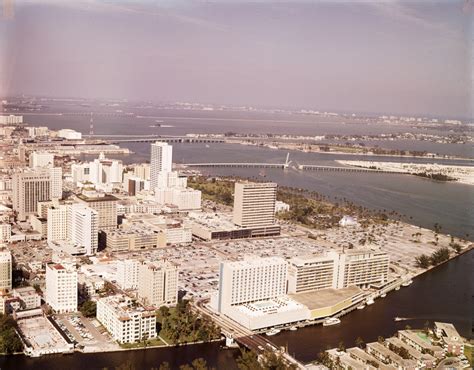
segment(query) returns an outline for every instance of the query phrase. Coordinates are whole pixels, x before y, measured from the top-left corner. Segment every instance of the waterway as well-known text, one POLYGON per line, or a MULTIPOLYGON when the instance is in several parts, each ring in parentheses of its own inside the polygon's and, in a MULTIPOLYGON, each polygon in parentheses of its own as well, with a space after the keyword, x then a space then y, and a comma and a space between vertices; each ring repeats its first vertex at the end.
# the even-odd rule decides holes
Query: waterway
MULTIPOLYGON (((278 345, 287 346, 290 353, 303 362, 314 360, 320 350, 337 345, 341 340, 349 347, 359 335, 366 341, 374 341, 379 335, 388 336, 408 324, 414 327, 423 326, 424 322, 437 320, 453 322, 463 336, 472 336, 474 251, 464 255, 417 278, 411 286, 392 293, 363 310, 353 312, 342 318, 341 325, 328 327, 317 326, 300 329, 295 332, 283 332, 270 338, 278 345), (396 316, 409 317, 410 321, 397 323, 392 319, 396 316)), ((266 179, 282 185, 298 187, 319 192, 333 199, 347 199, 370 208, 394 210, 403 215, 404 220, 423 227, 432 228, 435 223, 442 224, 442 232, 464 237, 469 233, 469 239, 474 240, 474 192, 471 186, 453 183, 437 182, 412 176, 376 174, 321 172, 267 169, 266 179)), ((21 356, 0 359, 0 368, 29 369, 99 369, 105 367, 111 368, 130 359, 139 370, 158 366, 161 361, 168 361, 174 367, 202 356, 214 367, 233 369, 238 351, 221 350, 219 344, 206 345, 129 352, 60 356, 31 359, 21 356)), ((345 125, 340 122, 316 122, 308 120, 275 123, 265 121, 246 115, 219 116, 219 120, 193 119, 195 112, 189 112, 186 119, 174 118, 173 123, 175 127, 161 134, 184 134, 188 132, 282 132, 302 134, 404 132, 412 128, 387 126, 383 128, 371 125, 345 125)), ((174 146, 174 161, 179 163, 200 162, 284 162, 286 152, 274 150, 236 145, 212 144, 208 147, 198 144, 174 146)), ((100 118, 95 119, 97 133, 110 134, 150 134, 149 121, 138 124, 135 118, 132 126, 127 118, 100 118)), ((45 125, 54 129, 69 127, 86 133, 88 129, 88 117, 48 116, 37 115, 27 117, 34 125, 45 125)), ((311 153, 291 152, 290 159, 298 163, 334 165, 336 159, 354 159, 354 156, 340 156, 311 153)), ((245 177, 259 177, 260 170, 237 168, 202 169, 212 175, 233 175, 245 177)), ((149 144, 128 144, 136 154, 123 158, 125 162, 143 161, 149 159, 149 144)), ((171 112, 159 112, 156 116, 163 117, 171 112)), ((200 113, 197 118, 205 118, 204 113, 200 113)), ((415 161, 409 158, 402 161, 415 161)))

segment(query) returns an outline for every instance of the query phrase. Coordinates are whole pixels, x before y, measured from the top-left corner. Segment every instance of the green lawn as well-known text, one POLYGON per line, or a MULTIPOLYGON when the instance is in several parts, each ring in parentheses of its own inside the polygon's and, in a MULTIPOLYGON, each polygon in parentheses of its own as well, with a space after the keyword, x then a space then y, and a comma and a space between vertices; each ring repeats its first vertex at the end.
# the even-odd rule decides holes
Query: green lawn
MULTIPOLYGON (((120 346, 123 348, 131 349, 134 348, 145 348, 145 346, 143 342, 139 342, 141 343, 131 343, 121 344, 120 346)), ((158 338, 154 338, 156 339, 148 340, 146 346, 146 347, 155 346, 165 346, 166 344, 158 338)))

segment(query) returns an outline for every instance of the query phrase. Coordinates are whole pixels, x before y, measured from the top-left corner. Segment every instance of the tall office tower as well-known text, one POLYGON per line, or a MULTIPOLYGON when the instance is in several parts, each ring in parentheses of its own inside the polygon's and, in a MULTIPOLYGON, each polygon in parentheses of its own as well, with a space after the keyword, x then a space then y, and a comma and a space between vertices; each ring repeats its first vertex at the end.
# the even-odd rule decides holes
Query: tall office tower
POLYGON ((56 263, 46 264, 46 301, 56 313, 64 313, 77 311, 77 297, 78 285, 77 272, 74 267, 56 263))
POLYGON ((172 147, 168 143, 158 142, 155 143, 151 144, 150 174, 150 180, 151 184, 150 188, 154 190, 158 185, 158 174, 161 172, 172 172, 172 147))
POLYGON ((277 183, 264 183, 242 182, 235 182, 234 199, 233 222, 237 225, 242 227, 251 228, 265 227, 274 225, 275 221, 275 216, 274 212, 276 199, 277 183))
POLYGON ((288 264, 283 258, 277 257, 269 257, 267 258, 256 258, 233 262, 221 262, 220 267, 218 302, 218 312, 224 312, 232 306, 280 297, 286 294, 286 288, 288 268, 288 264))
POLYGON ((98 244, 98 231, 99 215, 97 211, 83 204, 76 203, 68 206, 69 233, 68 238, 71 242, 81 247, 85 247, 86 255, 93 255, 97 252, 98 244))
POLYGON ((0 289, 4 289, 11 290, 12 286, 12 257, 10 252, 8 251, 1 251, 0 254, 0 289))
POLYGON ((70 223, 69 220, 68 205, 64 204, 59 204, 59 205, 51 207, 47 209, 47 238, 48 242, 53 242, 64 241, 68 240, 69 234, 69 227, 70 223))
POLYGON ((162 305, 173 305, 177 303, 178 293, 178 267, 177 265, 167 261, 158 261, 160 262, 146 263, 139 266, 138 287, 138 298, 146 305, 150 305, 158 307, 162 305))
POLYGON ((53 153, 45 152, 32 152, 29 159, 29 164, 31 168, 44 167, 53 167, 54 165, 54 155, 53 153))
POLYGON ((118 199, 112 195, 93 192, 84 192, 81 194, 77 195, 77 199, 84 204, 98 212, 98 227, 99 231, 103 230, 105 231, 109 230, 113 230, 117 228, 117 203, 118 199))
POLYGON ((18 214, 18 220, 25 221, 27 216, 36 212, 38 202, 43 201, 62 198, 62 168, 38 168, 36 169, 25 169, 23 172, 14 174, 12 180, 12 188, 13 208, 18 214))
POLYGON ((136 289, 138 286, 138 282, 140 262, 136 260, 119 260, 116 264, 117 270, 116 277, 116 281, 120 288, 124 290, 131 289, 136 289))

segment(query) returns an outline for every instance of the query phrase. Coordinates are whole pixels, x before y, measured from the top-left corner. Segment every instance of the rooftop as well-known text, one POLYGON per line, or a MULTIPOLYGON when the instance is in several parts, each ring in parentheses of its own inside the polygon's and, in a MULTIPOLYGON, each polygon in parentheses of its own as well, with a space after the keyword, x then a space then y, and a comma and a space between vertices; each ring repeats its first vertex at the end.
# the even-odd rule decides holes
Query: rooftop
POLYGON ((333 289, 331 288, 310 292, 295 294, 290 295, 291 298, 306 306, 311 310, 318 309, 326 307, 333 306, 345 300, 349 299, 358 295, 362 293, 362 290, 357 287, 354 286, 341 289, 333 289))

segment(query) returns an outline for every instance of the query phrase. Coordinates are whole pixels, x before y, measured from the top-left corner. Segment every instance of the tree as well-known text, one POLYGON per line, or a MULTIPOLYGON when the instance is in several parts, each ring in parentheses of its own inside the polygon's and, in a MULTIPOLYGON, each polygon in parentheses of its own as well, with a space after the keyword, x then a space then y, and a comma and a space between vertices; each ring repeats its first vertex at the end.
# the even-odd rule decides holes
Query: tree
POLYGON ((385 342, 385 338, 381 336, 378 336, 377 341, 382 344, 385 342))
POLYGON ((207 362, 202 358, 198 358, 194 360, 193 359, 192 363, 191 363, 194 369, 195 370, 206 370, 208 369, 207 362))
POLYGON ((362 349, 366 348, 365 347, 365 343, 363 339, 360 336, 356 338, 355 342, 356 346, 362 349))
POLYGON ((161 363, 158 370, 171 370, 171 367, 169 363, 168 362, 164 362, 162 363, 161 363))
POLYGON ((263 370, 263 369, 258 360, 258 356, 255 352, 243 349, 242 348, 240 356, 236 359, 238 369, 243 370, 263 370))
POLYGON ((343 352, 345 351, 345 346, 343 342, 341 340, 338 345, 338 351, 343 352))
POLYGON ((83 303, 80 308, 80 312, 86 317, 94 317, 96 316, 96 312, 97 306, 96 302, 89 300, 83 303))
POLYGON ((429 267, 431 262, 430 257, 424 254, 420 255, 421 256, 416 257, 416 265, 421 268, 425 269, 429 267))

